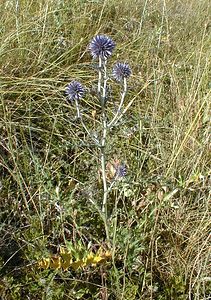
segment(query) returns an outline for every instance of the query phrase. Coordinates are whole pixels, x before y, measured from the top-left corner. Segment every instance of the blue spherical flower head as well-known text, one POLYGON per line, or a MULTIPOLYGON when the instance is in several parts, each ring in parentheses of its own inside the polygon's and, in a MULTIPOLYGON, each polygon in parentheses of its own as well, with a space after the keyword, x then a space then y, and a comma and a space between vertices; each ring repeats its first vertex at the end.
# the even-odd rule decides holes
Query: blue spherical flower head
POLYGON ((66 95, 67 93, 68 99, 68 100, 72 101, 81 99, 83 97, 84 93, 84 89, 82 85, 77 81, 73 81, 69 84, 68 85, 65 91, 66 95))
POLYGON ((105 60, 106 59, 111 55, 115 47, 115 44, 112 39, 104 35, 96 35, 92 40, 89 46, 89 49, 94 59, 99 58, 99 57, 105 60))
POLYGON ((123 81, 125 77, 126 79, 130 77, 131 73, 131 69, 129 65, 125 63, 116 63, 113 68, 112 74, 114 78, 118 81, 123 81))

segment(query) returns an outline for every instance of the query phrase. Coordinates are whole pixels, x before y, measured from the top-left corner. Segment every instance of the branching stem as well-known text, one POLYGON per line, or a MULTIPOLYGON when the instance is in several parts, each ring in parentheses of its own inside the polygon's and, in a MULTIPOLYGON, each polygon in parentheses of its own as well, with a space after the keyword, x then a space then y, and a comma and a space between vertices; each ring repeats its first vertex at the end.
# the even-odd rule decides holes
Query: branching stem
POLYGON ((121 117, 121 113, 123 116, 123 112, 122 114, 121 111, 125 97, 127 90, 127 80, 128 79, 124 78, 123 85, 123 89, 121 97, 121 100, 118 108, 116 113, 113 118, 108 125, 108 128, 110 128, 116 124, 117 119, 119 120, 121 117))

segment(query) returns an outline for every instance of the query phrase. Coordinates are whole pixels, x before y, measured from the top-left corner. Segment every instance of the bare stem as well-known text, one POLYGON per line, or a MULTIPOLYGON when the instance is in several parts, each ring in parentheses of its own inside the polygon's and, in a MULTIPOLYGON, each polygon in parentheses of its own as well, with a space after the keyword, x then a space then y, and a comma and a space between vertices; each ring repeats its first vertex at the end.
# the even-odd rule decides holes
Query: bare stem
POLYGON ((81 116, 79 106, 78 99, 75 99, 76 108, 77 112, 77 118, 80 118, 81 120, 81 116))
POLYGON ((107 200, 108 192, 106 176, 106 161, 105 148, 106 144, 107 128, 107 122, 105 108, 106 97, 107 81, 107 71, 106 66, 107 60, 103 60, 100 56, 99 58, 98 85, 98 95, 101 103, 102 111, 102 127, 103 131, 102 134, 102 138, 99 147, 100 151, 101 169, 102 173, 103 189, 102 210, 101 216, 102 216, 104 222, 107 240, 108 244, 110 244, 109 239, 109 230, 107 222, 107 200), (103 76, 103 84, 102 81, 102 74, 103 76), (103 69, 103 74, 102 71, 102 67, 103 69))
POLYGON ((105 107, 106 101, 106 96, 107 82, 108 78, 107 80, 107 69, 106 64, 107 66, 107 60, 104 60, 103 67, 104 74, 103 75, 103 85, 102 90, 103 88, 102 93, 102 106, 105 107))
POLYGON ((103 133, 101 145, 101 167, 102 171, 103 189, 103 196, 102 211, 106 216, 107 214, 107 196, 108 192, 107 188, 106 173, 106 167, 105 150, 105 146, 107 130, 106 119, 105 113, 105 109, 103 108, 102 116, 103 128, 103 133))
POLYGON ((123 85, 123 89, 121 97, 121 100, 118 108, 116 113, 113 118, 108 125, 108 128, 110 128, 116 124, 116 123, 118 117, 118 120, 122 117, 120 116, 124 114, 122 113, 121 112, 121 111, 125 97, 127 90, 127 82, 126 78, 124 78, 123 85))
MULTIPOLYGON (((106 175, 106 166, 105 149, 107 130, 107 124, 105 108, 105 103, 107 83, 106 60, 103 63, 103 72, 104 70, 102 93, 101 101, 102 109, 102 121, 103 131, 101 143, 101 148, 100 146, 101 152, 101 167, 102 171, 103 189, 103 196, 102 211, 105 215, 105 219, 107 219, 107 197, 108 193, 106 175)), ((100 64, 100 59, 99 62, 100 64)))
POLYGON ((98 78, 98 94, 100 98, 101 92, 101 87, 102 73, 102 59, 99 55, 99 63, 98 78))

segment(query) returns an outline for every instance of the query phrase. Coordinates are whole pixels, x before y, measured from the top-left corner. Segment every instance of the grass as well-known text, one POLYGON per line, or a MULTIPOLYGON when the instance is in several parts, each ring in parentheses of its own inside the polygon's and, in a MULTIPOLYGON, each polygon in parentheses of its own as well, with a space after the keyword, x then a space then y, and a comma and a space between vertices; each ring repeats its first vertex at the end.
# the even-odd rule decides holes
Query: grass
MULTIPOLYGON (((0 5, 1 16, 0 29, 0 182, 1 186, 0 209, 0 291, 1 299, 125 299, 129 300, 142 299, 193 299, 201 300, 209 299, 211 290, 210 249, 210 194, 211 178, 210 117, 211 107, 210 78, 211 8, 210 1, 191 0, 184 3, 178 0, 100 1, 66 0, 38 1, 22 0, 11 1, 3 0, 0 5), (94 132, 99 132, 100 108, 95 94, 96 74, 87 47, 92 37, 101 32, 113 38, 117 45, 109 64, 110 68, 116 60, 129 62, 133 71, 126 100, 127 112, 119 125, 110 133, 106 150, 108 162, 116 158, 128 165, 128 175, 115 186, 109 195, 107 223, 111 242, 112 259, 103 264, 67 271, 37 268, 37 261, 59 252, 59 246, 72 247, 78 256, 107 245, 104 223, 99 208, 102 204, 102 183, 98 148, 94 147, 80 124, 74 120, 75 108, 67 103, 64 92, 66 86, 73 78, 81 81, 88 89, 82 104, 86 124, 94 132)), ((118 86, 112 81, 113 100, 118 103, 119 95, 118 86)), ((111 116, 113 112, 113 105, 110 99, 107 113, 111 116)))

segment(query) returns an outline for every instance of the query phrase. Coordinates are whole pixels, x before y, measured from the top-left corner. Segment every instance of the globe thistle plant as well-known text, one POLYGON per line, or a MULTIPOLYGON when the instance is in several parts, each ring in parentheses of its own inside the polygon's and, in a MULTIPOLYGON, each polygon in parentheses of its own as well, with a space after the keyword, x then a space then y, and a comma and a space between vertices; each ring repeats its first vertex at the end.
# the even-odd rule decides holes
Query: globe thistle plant
POLYGON ((115 47, 115 44, 112 39, 104 35, 96 35, 92 40, 89 46, 89 49, 93 58, 95 59, 100 57, 100 58, 105 60, 106 59, 111 55, 115 47))
POLYGON ((103 110, 105 104, 107 85, 107 67, 106 69, 107 60, 112 54, 113 51, 115 47, 115 44, 112 39, 108 37, 105 35, 96 35, 91 41, 89 45, 89 49, 91 54, 94 59, 98 58, 98 96, 99 96, 102 108, 103 110))
POLYGON ((128 79, 130 77, 131 73, 131 69, 129 65, 125 63, 119 63, 121 62, 117 63, 116 63, 113 68, 112 74, 115 79, 120 82, 121 82, 125 79, 128 79))
POLYGON ((110 123, 108 125, 109 128, 113 127, 121 116, 121 110, 123 105, 127 90, 127 80, 131 75, 131 69, 129 65, 125 63, 121 63, 119 62, 114 65, 112 72, 113 77, 119 82, 123 82, 123 89, 121 95, 121 100, 117 111, 110 123))
MULTIPOLYGON (((121 88, 121 96, 118 108, 112 119, 109 121, 107 116, 106 103, 106 95, 108 91, 107 84, 109 78, 107 74, 107 62, 112 54, 115 47, 114 41, 106 35, 96 35, 91 41, 89 45, 89 50, 93 59, 98 59, 98 97, 100 101, 102 110, 101 119, 101 138, 93 139, 100 152, 101 170, 103 186, 102 213, 105 223, 106 235, 109 237, 107 225, 107 201, 108 195, 117 179, 125 176, 127 170, 125 165, 120 165, 116 166, 114 180, 111 182, 107 181, 106 172, 106 158, 105 151, 107 139, 107 135, 110 129, 117 124, 127 110, 122 111, 127 90, 127 81, 131 74, 131 68, 127 63, 119 62, 115 64, 112 71, 112 75, 116 81, 122 83, 121 88)), ((81 114, 79 108, 78 100, 82 98, 84 94, 84 88, 79 82, 73 81, 66 87, 66 93, 70 101, 75 101, 77 110, 77 115, 80 120, 82 125, 86 132, 90 135, 89 129, 85 125, 81 114)), ((92 199, 89 200, 93 203, 92 199)), ((100 137, 100 134, 96 135, 100 137)))
POLYGON ((68 84, 65 91, 67 96, 68 96, 68 100, 72 101, 81 99, 83 97, 84 93, 84 89, 82 85, 77 81, 73 81, 69 84, 68 84))
POLYGON ((72 81, 67 87, 65 91, 68 98, 71 102, 75 101, 77 112, 77 117, 79 118, 81 117, 80 113, 78 100, 82 98, 84 94, 85 91, 82 85, 77 81, 72 81))

